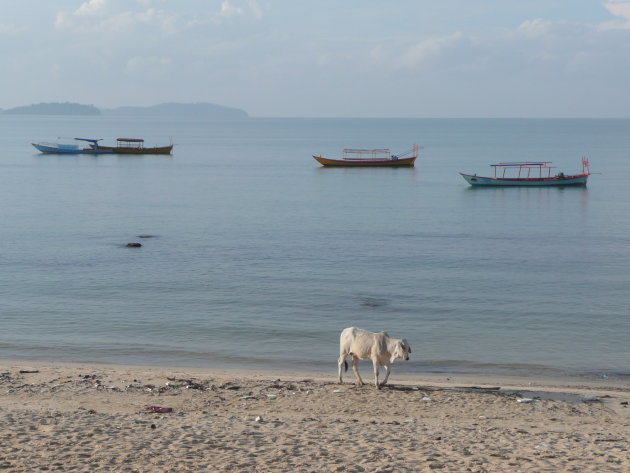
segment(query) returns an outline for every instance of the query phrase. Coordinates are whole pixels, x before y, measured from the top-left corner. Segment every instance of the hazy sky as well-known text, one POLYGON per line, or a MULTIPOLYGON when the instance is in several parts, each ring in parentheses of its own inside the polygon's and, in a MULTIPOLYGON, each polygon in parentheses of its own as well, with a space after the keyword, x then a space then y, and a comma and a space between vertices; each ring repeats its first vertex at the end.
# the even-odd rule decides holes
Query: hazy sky
POLYGON ((125 105, 151 105, 163 102, 209 102, 245 109, 251 116, 390 117, 630 117, 630 0, 231 0, 0 0, 0 108, 6 108, 38 102, 71 101, 106 108, 125 105))

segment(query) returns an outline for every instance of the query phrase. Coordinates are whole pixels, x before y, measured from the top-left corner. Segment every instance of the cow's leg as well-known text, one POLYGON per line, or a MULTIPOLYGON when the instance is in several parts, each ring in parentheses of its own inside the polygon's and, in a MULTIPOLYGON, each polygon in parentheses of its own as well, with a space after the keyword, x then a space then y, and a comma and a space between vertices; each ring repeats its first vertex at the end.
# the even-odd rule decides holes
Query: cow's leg
POLYGON ((338 362, 338 380, 339 384, 343 384, 342 375, 342 368, 344 368, 344 370, 347 370, 347 365, 346 361, 347 355, 342 352, 339 357, 338 362))
POLYGON ((390 366, 391 365, 387 364, 385 366, 384 364, 385 376, 385 377, 381 385, 384 386, 387 382, 388 378, 390 374, 390 366))
POLYGON ((375 383, 376 388, 379 388, 379 384, 378 380, 379 376, 379 364, 377 360, 373 360, 373 367, 374 371, 375 383))
POLYGON ((359 358, 353 356, 352 361, 352 367, 354 372, 357 379, 357 384, 362 385, 364 384, 362 380, 358 370, 358 366, 359 358))

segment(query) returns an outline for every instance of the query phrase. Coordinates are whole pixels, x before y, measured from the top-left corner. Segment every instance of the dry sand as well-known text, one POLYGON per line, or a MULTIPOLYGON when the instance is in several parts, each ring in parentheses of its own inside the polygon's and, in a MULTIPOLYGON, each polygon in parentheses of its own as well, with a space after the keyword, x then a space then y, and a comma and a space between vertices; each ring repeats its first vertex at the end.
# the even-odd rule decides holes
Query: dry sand
MULTIPOLYGON (((372 386, 336 385, 334 372, 305 377, 297 374, 77 364, 39 364, 0 361, 0 471, 21 472, 53 471, 162 472, 213 471, 264 472, 630 472, 629 438, 630 426, 629 387, 604 381, 587 385, 552 385, 541 383, 437 377, 404 377, 394 369, 390 386, 377 390, 372 386), (149 406, 172 408, 172 413, 151 413, 149 406), (535 398, 530 402, 518 402, 524 398, 535 398)), ((370 366, 361 364, 365 379, 369 379, 370 366)), ((350 372, 347 381, 354 381, 350 372)))

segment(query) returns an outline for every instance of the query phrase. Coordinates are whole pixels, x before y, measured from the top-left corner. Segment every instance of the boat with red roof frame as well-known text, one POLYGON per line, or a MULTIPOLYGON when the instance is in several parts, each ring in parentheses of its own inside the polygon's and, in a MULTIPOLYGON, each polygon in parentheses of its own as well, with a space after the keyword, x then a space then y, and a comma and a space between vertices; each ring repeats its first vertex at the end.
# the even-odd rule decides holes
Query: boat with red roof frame
POLYGON ((393 155, 389 149, 344 149, 342 159, 331 159, 313 155, 315 160, 324 166, 357 167, 412 167, 418 155, 418 145, 414 144, 411 150, 401 154, 393 155))
POLYGON ((590 165, 588 158, 582 158, 582 172, 577 174, 569 175, 560 172, 552 176, 551 171, 554 167, 551 162, 514 162, 500 163, 491 165, 494 169, 494 177, 485 177, 461 173, 459 174, 472 186, 581 186, 585 186, 590 173, 589 167, 590 165))

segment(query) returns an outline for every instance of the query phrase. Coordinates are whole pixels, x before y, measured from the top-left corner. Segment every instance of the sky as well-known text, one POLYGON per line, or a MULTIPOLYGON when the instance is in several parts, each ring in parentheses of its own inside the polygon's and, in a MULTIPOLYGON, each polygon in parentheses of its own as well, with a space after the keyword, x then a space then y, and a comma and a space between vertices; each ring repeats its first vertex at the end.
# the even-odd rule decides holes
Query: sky
POLYGON ((109 108, 128 105, 147 106, 165 102, 208 102, 244 110, 254 117, 630 117, 630 0, 320 0, 316 2, 295 0, 0 0, 0 109, 42 102, 75 102, 109 108))

